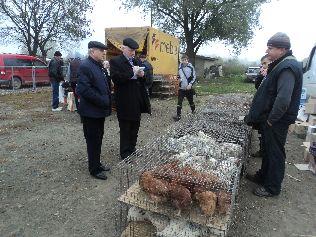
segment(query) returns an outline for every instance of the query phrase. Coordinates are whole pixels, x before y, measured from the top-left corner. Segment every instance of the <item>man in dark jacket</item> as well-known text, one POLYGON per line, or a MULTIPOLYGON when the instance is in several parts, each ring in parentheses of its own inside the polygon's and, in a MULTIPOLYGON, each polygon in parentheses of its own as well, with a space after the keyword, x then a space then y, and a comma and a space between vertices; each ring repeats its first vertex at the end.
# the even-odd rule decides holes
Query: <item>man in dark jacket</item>
POLYGON ((57 50, 54 54, 54 58, 50 61, 48 67, 49 71, 49 75, 52 88, 52 111, 54 112, 63 110, 62 109, 62 107, 59 107, 59 86, 60 82, 64 80, 62 70, 62 63, 61 58, 62 54, 58 51, 57 50))
POLYGON ((110 168, 101 164, 100 159, 101 149, 104 130, 104 124, 105 118, 111 114, 111 110, 110 91, 102 62, 107 48, 104 44, 96 41, 92 41, 88 42, 89 56, 87 59, 83 60, 79 67, 79 77, 77 83, 76 91, 80 98, 79 111, 83 125, 83 130, 87 145, 88 159, 89 170, 90 174, 96 178, 105 180, 107 177, 104 171, 109 171, 110 168))
MULTIPOLYGON (((268 66, 270 62, 270 59, 269 59, 267 54, 261 58, 261 65, 259 73, 256 78, 255 83, 255 88, 258 90, 259 87, 267 74, 268 66)), ((264 152, 263 139, 263 132, 259 126, 254 125, 253 128, 253 129, 258 130, 260 146, 259 144, 259 148, 260 147, 259 151, 256 152, 252 155, 255 157, 262 157, 264 152)))
POLYGON ((120 128, 120 155, 123 160, 136 150, 135 146, 136 146, 141 117, 141 113, 151 113, 149 98, 148 97, 145 86, 144 71, 139 69, 140 62, 134 59, 135 52, 139 47, 137 42, 130 38, 123 39, 122 54, 111 59, 110 62, 110 73, 114 86, 117 115, 120 128))
POLYGON ((146 58, 146 54, 141 54, 139 58, 141 62, 141 66, 146 68, 144 70, 145 76, 144 74, 145 81, 145 85, 147 92, 149 96, 152 96, 152 92, 153 76, 153 69, 152 65, 148 62, 146 58))
POLYGON ((69 80, 73 93, 74 91, 74 96, 75 100, 76 108, 79 108, 79 103, 78 96, 76 93, 76 88, 77 84, 79 67, 81 62, 81 55, 77 52, 76 51, 74 57, 70 59, 70 61, 67 72, 67 76, 69 80))
POLYGON ((285 160, 286 156, 284 147, 286 140, 289 125, 295 122, 299 107, 302 85, 302 67, 292 54, 290 40, 286 34, 278 32, 268 40, 266 53, 268 54, 268 58, 272 61, 269 65, 267 75, 263 81, 254 97, 249 113, 245 118, 245 121, 248 125, 259 124, 263 132, 263 140, 265 151, 260 170, 254 175, 248 175, 245 177, 261 186, 254 190, 254 194, 261 197, 269 197, 277 195, 280 193, 285 170, 285 160))

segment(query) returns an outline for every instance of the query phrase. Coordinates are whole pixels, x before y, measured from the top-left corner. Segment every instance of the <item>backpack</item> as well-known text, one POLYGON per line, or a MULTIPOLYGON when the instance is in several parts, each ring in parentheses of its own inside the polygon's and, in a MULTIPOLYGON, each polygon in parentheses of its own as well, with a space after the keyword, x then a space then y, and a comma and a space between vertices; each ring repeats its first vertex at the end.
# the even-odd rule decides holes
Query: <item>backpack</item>
POLYGON ((72 60, 70 63, 70 81, 72 82, 76 82, 78 78, 78 71, 80 64, 81 60, 76 58, 77 59, 72 60))

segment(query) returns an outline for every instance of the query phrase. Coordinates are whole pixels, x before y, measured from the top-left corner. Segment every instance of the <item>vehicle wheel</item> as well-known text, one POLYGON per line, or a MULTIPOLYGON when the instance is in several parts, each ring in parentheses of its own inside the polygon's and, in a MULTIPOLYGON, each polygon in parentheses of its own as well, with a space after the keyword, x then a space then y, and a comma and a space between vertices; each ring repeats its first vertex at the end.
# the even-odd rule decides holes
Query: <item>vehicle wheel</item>
POLYGON ((11 86, 9 86, 13 89, 20 89, 22 85, 22 83, 21 79, 17 77, 13 77, 12 81, 11 82, 11 86))

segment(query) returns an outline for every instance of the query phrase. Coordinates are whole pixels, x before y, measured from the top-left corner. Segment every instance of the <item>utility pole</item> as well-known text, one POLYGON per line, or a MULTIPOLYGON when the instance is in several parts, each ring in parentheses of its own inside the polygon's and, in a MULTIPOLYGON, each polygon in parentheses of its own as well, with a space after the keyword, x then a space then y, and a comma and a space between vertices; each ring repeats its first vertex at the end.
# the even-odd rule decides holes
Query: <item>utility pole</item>
POLYGON ((153 22, 152 15, 153 8, 151 3, 150 12, 150 25, 152 28, 152 20, 153 22))

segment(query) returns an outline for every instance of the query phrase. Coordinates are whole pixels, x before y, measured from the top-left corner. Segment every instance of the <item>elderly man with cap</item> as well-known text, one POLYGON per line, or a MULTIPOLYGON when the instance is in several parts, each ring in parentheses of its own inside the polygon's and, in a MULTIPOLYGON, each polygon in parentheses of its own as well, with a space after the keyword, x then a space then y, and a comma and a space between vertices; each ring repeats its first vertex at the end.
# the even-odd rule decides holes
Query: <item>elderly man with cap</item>
POLYGON ((83 126, 83 131, 87 146, 89 172, 94 178, 105 180, 107 179, 105 172, 111 169, 105 165, 102 165, 100 161, 101 148, 104 131, 104 124, 105 118, 111 114, 111 106, 110 91, 105 70, 103 67, 103 62, 107 47, 102 43, 95 41, 90 41, 88 44, 88 58, 82 61, 79 67, 78 74, 79 75, 77 83, 76 91, 79 96, 80 100, 78 112, 79 112, 83 126))
POLYGON ((54 58, 50 61, 48 67, 50 80, 52 88, 52 111, 54 112, 63 110, 62 109, 62 107, 59 107, 59 83, 64 80, 62 70, 62 62, 61 58, 62 54, 58 51, 57 50, 54 54, 54 58))
POLYGON ((260 170, 254 175, 246 175, 247 179, 259 185, 253 192, 256 195, 262 197, 269 197, 279 195, 281 189, 281 185, 284 177, 286 156, 284 147, 285 145, 289 125, 295 122, 299 107, 302 85, 302 67, 292 54, 290 40, 286 34, 278 32, 269 39, 267 43, 267 48, 266 52, 271 62, 268 67, 267 74, 257 91, 253 99, 251 107, 248 114, 245 118, 245 122, 249 125, 255 124, 259 124, 263 132, 263 143, 265 151, 260 170))
POLYGON ((136 150, 136 146, 141 117, 141 113, 151 113, 149 98, 148 97, 145 86, 144 71, 138 68, 142 62, 135 60, 135 52, 139 47, 138 43, 134 40, 130 38, 123 39, 122 54, 111 59, 110 62, 110 72, 112 80, 114 83, 114 92, 116 104, 117 115, 120 128, 120 155, 123 160, 136 150))

